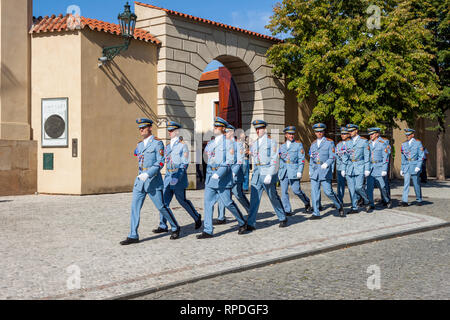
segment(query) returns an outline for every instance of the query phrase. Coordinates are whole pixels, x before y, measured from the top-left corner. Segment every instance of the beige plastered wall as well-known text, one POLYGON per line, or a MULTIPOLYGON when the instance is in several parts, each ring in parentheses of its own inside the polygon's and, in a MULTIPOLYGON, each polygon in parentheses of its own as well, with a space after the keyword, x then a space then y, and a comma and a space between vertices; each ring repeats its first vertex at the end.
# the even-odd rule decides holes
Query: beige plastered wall
POLYGON ((137 128, 136 119, 145 116, 157 122, 156 97, 156 69, 157 45, 133 40, 128 51, 116 57, 114 61, 99 68, 98 59, 102 53, 102 47, 123 44, 122 38, 112 35, 85 29, 80 31, 38 35, 33 35, 33 114, 33 131, 38 139, 38 193, 81 195, 126 192, 131 191, 137 174, 137 160, 133 152, 141 139, 137 128), (41 98, 63 98, 69 98, 69 148, 41 148, 41 98), (43 171, 43 152, 55 153, 54 171, 43 171), (72 157, 72 139, 78 139, 78 157, 72 157))
POLYGON ((215 109, 214 102, 219 102, 219 96, 218 87, 211 87, 207 88, 199 89, 196 100, 196 130, 197 134, 201 134, 203 142, 209 141, 212 135, 212 130, 214 122, 215 113, 215 109))
POLYGON ((0 65, 1 69, 0 78, 0 139, 5 140, 13 140, 30 141, 30 92, 29 88, 30 76, 30 39, 28 32, 31 21, 31 1, 25 0, 10 1, 2 0, 0 3, 0 65))
POLYGON ((83 144, 81 125, 81 58, 80 54, 81 46, 81 31, 76 32, 32 34, 32 126, 33 136, 38 145, 37 160, 38 192, 52 194, 81 194, 81 171, 82 167, 81 159, 83 155, 80 151, 78 158, 72 158, 71 139, 78 139, 80 148, 83 144), (68 98, 68 130, 69 146, 65 148, 42 148, 42 109, 41 104, 43 98, 68 98), (54 171, 43 170, 43 153, 54 153, 54 171))
POLYGON ((157 134, 157 52, 158 48, 155 44, 134 40, 127 51, 119 55, 111 62, 99 68, 96 60, 101 56, 103 46, 110 46, 122 44, 123 38, 103 33, 83 29, 81 40, 81 82, 82 102, 81 107, 82 129, 82 194, 99 194, 104 193, 127 192, 131 191, 138 172, 138 164, 133 152, 141 139, 136 122, 137 118, 146 117, 156 122, 153 128, 155 135, 157 134))

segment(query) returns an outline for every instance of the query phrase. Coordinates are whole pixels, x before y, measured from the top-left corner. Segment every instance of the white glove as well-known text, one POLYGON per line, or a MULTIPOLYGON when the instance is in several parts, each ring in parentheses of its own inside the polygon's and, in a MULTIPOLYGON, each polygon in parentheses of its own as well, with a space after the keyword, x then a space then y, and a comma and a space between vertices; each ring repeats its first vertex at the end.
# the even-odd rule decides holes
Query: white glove
POLYGON ((370 171, 365 171, 365 177, 366 177, 370 176, 370 171))
POLYGON ((175 186, 177 184, 179 180, 175 178, 173 178, 170 183, 171 186, 175 186))
POLYGON ((149 179, 149 175, 146 173, 144 173, 138 176, 139 180, 143 181, 141 182, 145 182, 149 179))
POLYGON ((297 174, 297 178, 300 179, 302 179, 302 173, 298 172, 297 174))
POLYGON ((217 175, 219 174, 214 174, 212 177, 212 179, 218 180, 221 178, 217 175))
POLYGON ((327 169, 328 168, 328 164, 326 163, 325 163, 320 167, 323 169, 327 169))
POLYGON ((383 177, 387 176, 387 172, 386 171, 382 171, 381 174, 382 178, 383 177))
POLYGON ((345 178, 346 177, 346 173, 343 169, 343 171, 341 171, 341 176, 345 178))
POLYGON ((404 172, 402 171, 400 171, 400 175, 403 177, 404 176, 404 172))
POLYGON ((265 177, 264 184, 268 185, 270 184, 272 180, 272 176, 270 175, 268 175, 265 177))
POLYGON ((236 176, 236 174, 235 173, 231 174, 233 175, 233 180, 236 176))
POLYGON ((418 173, 420 170, 421 169, 416 167, 415 169, 415 173, 418 173))

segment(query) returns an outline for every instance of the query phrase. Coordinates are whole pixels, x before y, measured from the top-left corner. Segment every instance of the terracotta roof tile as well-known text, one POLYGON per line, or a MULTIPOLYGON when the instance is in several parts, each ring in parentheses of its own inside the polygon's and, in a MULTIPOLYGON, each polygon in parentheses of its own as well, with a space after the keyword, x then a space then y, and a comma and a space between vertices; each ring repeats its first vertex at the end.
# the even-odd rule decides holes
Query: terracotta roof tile
POLYGON ((227 25, 222 23, 209 20, 182 13, 175 11, 147 4, 136 1, 135 0, 135 4, 147 7, 164 11, 169 14, 178 16, 190 19, 196 21, 213 25, 219 27, 244 33, 253 36, 261 38, 275 42, 284 42, 284 41, 276 38, 247 30, 227 25))
POLYGON ((203 73, 201 77, 200 82, 205 81, 215 80, 219 78, 219 69, 216 70, 203 73))
MULTIPOLYGON (((92 30, 97 31, 101 31, 116 35, 121 35, 120 25, 84 17, 80 17, 80 23, 78 27, 75 27, 69 28, 68 24, 70 24, 69 18, 73 21, 77 19, 76 17, 69 14, 65 16, 61 14, 58 16, 52 15, 51 17, 47 16, 37 18, 33 18, 33 25, 29 33, 58 32, 69 31, 75 29, 83 29, 87 27, 92 30)), ((161 41, 148 32, 144 30, 136 28, 135 30, 134 39, 161 45, 161 41)))

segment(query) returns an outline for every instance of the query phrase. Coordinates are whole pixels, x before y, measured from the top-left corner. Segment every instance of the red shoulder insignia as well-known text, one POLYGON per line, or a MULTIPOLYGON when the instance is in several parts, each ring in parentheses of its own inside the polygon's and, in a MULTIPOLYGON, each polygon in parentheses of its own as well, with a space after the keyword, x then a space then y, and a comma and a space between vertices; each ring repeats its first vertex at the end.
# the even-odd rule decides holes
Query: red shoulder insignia
POLYGON ((335 141, 329 138, 326 139, 329 141, 333 142, 335 141))

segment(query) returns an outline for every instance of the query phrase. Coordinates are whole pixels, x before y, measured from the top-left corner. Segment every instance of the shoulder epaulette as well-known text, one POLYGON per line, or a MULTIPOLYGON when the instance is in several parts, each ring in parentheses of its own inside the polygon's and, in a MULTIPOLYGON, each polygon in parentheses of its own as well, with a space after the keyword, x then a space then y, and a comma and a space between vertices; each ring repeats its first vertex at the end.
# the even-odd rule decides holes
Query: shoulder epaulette
POLYGON ((294 141, 297 143, 301 143, 301 141, 299 140, 294 141))
POLYGON ((329 141, 330 141, 334 142, 335 141, 329 138, 326 139, 329 141))
POLYGON ((361 137, 359 137, 363 140, 367 140, 367 138, 361 137))
POLYGON ((421 140, 415 139, 417 142, 421 142, 421 140))
POLYGON ((158 141, 162 141, 162 140, 156 137, 154 137, 154 140, 158 141))

